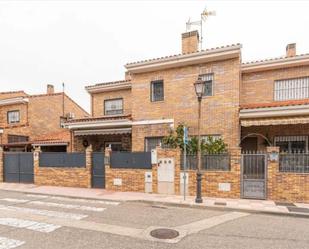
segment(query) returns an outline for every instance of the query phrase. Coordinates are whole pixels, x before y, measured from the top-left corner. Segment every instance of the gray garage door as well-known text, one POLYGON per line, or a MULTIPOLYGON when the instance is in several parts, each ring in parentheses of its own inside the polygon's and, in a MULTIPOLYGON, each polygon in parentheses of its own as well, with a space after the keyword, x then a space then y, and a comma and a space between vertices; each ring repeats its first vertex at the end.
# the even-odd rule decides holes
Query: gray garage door
POLYGON ((33 153, 28 153, 22 152, 20 153, 10 152, 8 153, 4 153, 4 181, 6 182, 21 183, 33 183, 34 181, 34 170, 33 157, 33 153))

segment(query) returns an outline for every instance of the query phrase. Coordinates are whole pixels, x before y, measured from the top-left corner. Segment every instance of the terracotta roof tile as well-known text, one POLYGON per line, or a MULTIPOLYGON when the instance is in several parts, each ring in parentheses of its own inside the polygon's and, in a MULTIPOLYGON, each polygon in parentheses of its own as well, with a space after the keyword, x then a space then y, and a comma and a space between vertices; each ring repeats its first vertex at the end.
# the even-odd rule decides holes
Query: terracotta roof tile
POLYGON ((154 61, 158 61, 170 58, 176 58, 183 55, 192 54, 197 54, 202 52, 213 51, 217 49, 219 49, 231 47, 242 45, 239 43, 235 44, 234 44, 222 46, 208 49, 202 50, 197 52, 187 53, 183 53, 171 55, 155 58, 148 59, 134 62, 131 62, 126 64, 127 66, 142 63, 154 61))
POLYGON ((131 80, 117 80, 119 81, 114 81, 99 83, 92 85, 86 86, 85 88, 87 89, 88 88, 100 86, 111 85, 115 84, 126 83, 131 82, 131 80))
POLYGON ((270 62, 280 60, 291 58, 299 57, 308 56, 309 54, 309 53, 305 53, 307 54, 301 54, 291 57, 284 56, 271 58, 268 58, 260 60, 250 61, 242 63, 242 65, 248 65, 257 63, 270 62))
POLYGON ((113 116, 108 116, 94 117, 90 117, 77 119, 73 119, 66 122, 67 123, 85 122, 97 121, 112 120, 116 120, 131 119, 131 115, 117 115, 113 116))
POLYGON ((240 108, 243 109, 249 109, 262 108, 275 107, 290 106, 301 105, 305 105, 309 104, 309 99, 304 99, 300 100, 296 100, 280 101, 264 103, 256 103, 241 105, 240 108))

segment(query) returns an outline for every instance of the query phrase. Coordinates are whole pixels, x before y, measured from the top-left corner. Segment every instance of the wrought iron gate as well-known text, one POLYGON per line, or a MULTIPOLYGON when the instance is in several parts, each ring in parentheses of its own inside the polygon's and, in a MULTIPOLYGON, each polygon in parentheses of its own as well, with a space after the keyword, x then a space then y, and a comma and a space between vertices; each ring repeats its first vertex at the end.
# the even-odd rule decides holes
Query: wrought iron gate
POLYGON ((267 171, 266 154, 242 154, 241 172, 242 182, 241 180, 242 188, 242 198, 263 199, 267 199, 267 171))
POLYGON ((92 187, 95 188, 105 188, 105 158, 104 153, 100 152, 94 152, 92 155, 92 187))
POLYGON ((8 152, 4 153, 4 181, 6 182, 23 183, 33 183, 34 181, 34 170, 33 153, 23 152, 19 153, 13 152, 8 152))

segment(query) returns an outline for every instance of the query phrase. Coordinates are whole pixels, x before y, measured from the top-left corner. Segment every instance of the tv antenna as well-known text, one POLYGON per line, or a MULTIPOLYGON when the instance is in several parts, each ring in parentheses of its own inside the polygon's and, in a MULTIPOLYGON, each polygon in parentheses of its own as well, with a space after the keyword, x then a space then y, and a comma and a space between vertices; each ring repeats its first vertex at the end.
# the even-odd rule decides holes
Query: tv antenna
POLYGON ((200 50, 202 50, 203 40, 203 23, 204 21, 205 23, 209 16, 215 16, 216 14, 216 12, 214 11, 209 11, 205 8, 203 12, 200 15, 200 20, 196 21, 191 21, 191 19, 190 17, 187 23, 186 21, 186 32, 189 32, 191 30, 191 26, 200 26, 200 33, 201 37, 199 43, 200 41, 200 50))

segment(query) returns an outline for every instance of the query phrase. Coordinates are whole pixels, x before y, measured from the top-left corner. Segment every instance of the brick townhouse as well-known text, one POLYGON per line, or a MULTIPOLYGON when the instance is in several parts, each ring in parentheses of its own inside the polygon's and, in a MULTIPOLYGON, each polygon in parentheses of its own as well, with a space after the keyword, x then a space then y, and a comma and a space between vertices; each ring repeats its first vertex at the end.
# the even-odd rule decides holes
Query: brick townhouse
POLYGON ((40 146, 43 151, 66 151, 70 141, 70 133, 67 129, 63 128, 62 123, 66 120, 74 117, 81 118, 89 114, 84 110, 67 95, 61 92, 55 94, 53 85, 47 85, 47 90, 46 94, 30 95, 23 91, 5 92, 0 92, 0 142, 5 151, 31 151, 34 146, 40 146))
POLYGON ((205 80, 205 92, 202 102, 202 122, 201 133, 206 136, 222 137, 230 149, 242 147, 243 150, 263 150, 268 145, 278 146, 283 150, 293 151, 298 150, 307 151, 309 130, 309 55, 296 55, 296 44, 289 44, 286 48, 286 55, 282 57, 273 59, 246 63, 242 63, 240 44, 198 51, 199 36, 197 31, 193 31, 182 34, 182 54, 125 64, 126 71, 124 80, 96 84, 85 87, 91 97, 91 118, 70 120, 65 124, 72 132, 72 150, 83 151, 88 144, 92 144, 95 151, 102 151, 108 146, 114 150, 137 151, 148 151, 160 143, 163 137, 180 122, 189 126, 189 135, 197 135, 197 111, 198 105, 193 84, 197 79, 205 80))

